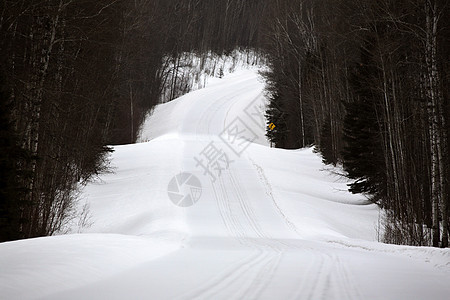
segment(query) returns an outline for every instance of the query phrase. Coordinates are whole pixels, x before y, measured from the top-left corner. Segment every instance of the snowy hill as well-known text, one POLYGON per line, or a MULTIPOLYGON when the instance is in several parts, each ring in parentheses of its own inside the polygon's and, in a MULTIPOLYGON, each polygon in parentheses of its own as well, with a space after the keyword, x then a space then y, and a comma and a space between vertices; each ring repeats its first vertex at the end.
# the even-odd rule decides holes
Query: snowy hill
POLYGON ((82 233, 19 241, 0 244, 0 287, 2 299, 448 299, 450 292, 450 250, 386 245, 377 242, 378 208, 361 197, 348 193, 345 180, 334 175, 321 164, 321 159, 309 149, 285 150, 270 148, 265 137, 264 102, 263 83, 255 69, 241 69, 220 79, 211 80, 208 86, 157 107, 145 124, 138 144, 117 146, 112 156, 113 173, 104 175, 96 182, 85 187, 81 198, 90 205, 90 227, 80 228, 74 225, 72 232, 82 233))

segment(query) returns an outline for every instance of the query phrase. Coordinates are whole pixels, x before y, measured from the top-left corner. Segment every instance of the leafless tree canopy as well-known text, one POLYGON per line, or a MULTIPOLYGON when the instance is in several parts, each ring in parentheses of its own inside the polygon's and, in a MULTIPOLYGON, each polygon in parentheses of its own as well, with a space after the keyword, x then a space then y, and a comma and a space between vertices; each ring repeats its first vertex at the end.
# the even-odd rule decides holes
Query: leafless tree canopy
POLYGON ((74 192, 79 185, 107 168, 107 154, 112 150, 105 145, 133 143, 144 117, 158 102, 163 88, 171 87, 170 99, 180 94, 177 76, 168 77, 166 67, 179 68, 183 52, 228 52, 236 48, 255 49, 269 61, 270 70, 264 74, 270 101, 266 114, 269 122, 277 126, 266 135, 276 147, 293 148, 315 145, 326 163, 342 164, 352 183, 349 187, 352 192, 366 194, 386 210, 385 241, 416 245, 448 246, 449 150, 449 23, 449 0, 354 1, 320 0, 114 0, 3 0, 0 6, 0 69, 2 141, 0 223, 1 241, 52 234, 59 230, 73 209, 74 192))

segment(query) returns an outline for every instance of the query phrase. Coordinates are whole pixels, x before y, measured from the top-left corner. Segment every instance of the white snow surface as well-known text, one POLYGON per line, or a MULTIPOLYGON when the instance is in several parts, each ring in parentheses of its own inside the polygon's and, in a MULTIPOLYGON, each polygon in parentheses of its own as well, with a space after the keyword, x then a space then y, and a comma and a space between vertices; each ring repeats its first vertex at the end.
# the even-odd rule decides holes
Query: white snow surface
MULTIPOLYGON (((144 124, 139 144, 116 146, 110 159, 115 172, 103 175, 82 190, 82 201, 90 205, 90 227, 78 228, 74 222, 71 234, 9 242, 0 244, 0 299, 450 299, 450 249, 388 245, 377 242, 378 208, 360 196, 347 193, 346 180, 334 174, 311 149, 289 150, 270 148, 265 137, 265 123, 262 110, 265 104, 264 85, 256 68, 239 70, 220 79, 213 79, 208 86, 157 107, 144 124), (169 183, 174 176, 183 172, 190 173, 201 182, 201 197, 190 207, 178 207, 170 200, 168 192, 169 183), (210 165, 211 174, 206 172, 196 160, 207 163, 207 155, 213 153, 205 149, 217 149, 221 157, 222 169, 210 165), (251 133, 253 143, 235 137, 251 133)), ((193 190, 180 188, 180 194, 187 195, 193 190)))

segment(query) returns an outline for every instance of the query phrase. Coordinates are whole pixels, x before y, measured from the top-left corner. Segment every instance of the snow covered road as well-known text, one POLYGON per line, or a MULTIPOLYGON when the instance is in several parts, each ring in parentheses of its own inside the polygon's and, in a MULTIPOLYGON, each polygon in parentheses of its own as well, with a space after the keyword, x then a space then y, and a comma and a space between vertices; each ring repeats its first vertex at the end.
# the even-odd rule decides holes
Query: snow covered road
POLYGON ((88 185, 83 191, 83 198, 90 206, 92 226, 80 229, 74 224, 72 231, 81 233, 0 244, 0 287, 2 299, 448 299, 450 295, 450 249, 419 248, 388 245, 375 242, 379 209, 361 197, 347 192, 345 180, 331 173, 312 149, 288 150, 270 148, 265 138, 264 103, 263 83, 255 69, 245 69, 216 80, 204 88, 157 107, 144 126, 140 139, 143 143, 115 147, 112 162, 114 173, 103 175, 99 181, 88 185), (198 178, 201 188, 192 182, 175 181, 180 189, 175 191, 169 183, 176 175, 185 173, 176 179, 198 178), (174 199, 185 201, 194 201, 193 205, 186 207, 174 205, 174 199))

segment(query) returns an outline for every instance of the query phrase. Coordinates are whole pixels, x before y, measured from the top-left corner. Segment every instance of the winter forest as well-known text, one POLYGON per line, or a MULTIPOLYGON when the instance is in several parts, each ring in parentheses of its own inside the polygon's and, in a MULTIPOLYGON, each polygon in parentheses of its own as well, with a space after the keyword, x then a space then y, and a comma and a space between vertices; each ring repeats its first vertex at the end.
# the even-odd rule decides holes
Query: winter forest
POLYGON ((267 137, 275 148, 292 149, 314 147, 327 165, 342 166, 342 175, 350 178, 349 191, 365 196, 383 210, 380 241, 395 244, 418 246, 448 247, 450 176, 449 138, 450 134, 450 2, 446 0, 357 1, 319 0, 112 0, 3 0, 0 6, 0 242, 51 235, 62 231, 66 222, 76 214, 74 205, 80 187, 106 172, 114 172, 108 168, 108 158, 113 150, 111 145, 135 143, 143 120, 157 104, 167 102, 189 91, 186 77, 177 72, 188 53, 206 58, 209 53, 226 54, 238 49, 255 53, 269 66, 262 73, 269 103, 265 112, 267 123, 277 125, 273 130, 267 129, 267 137))

